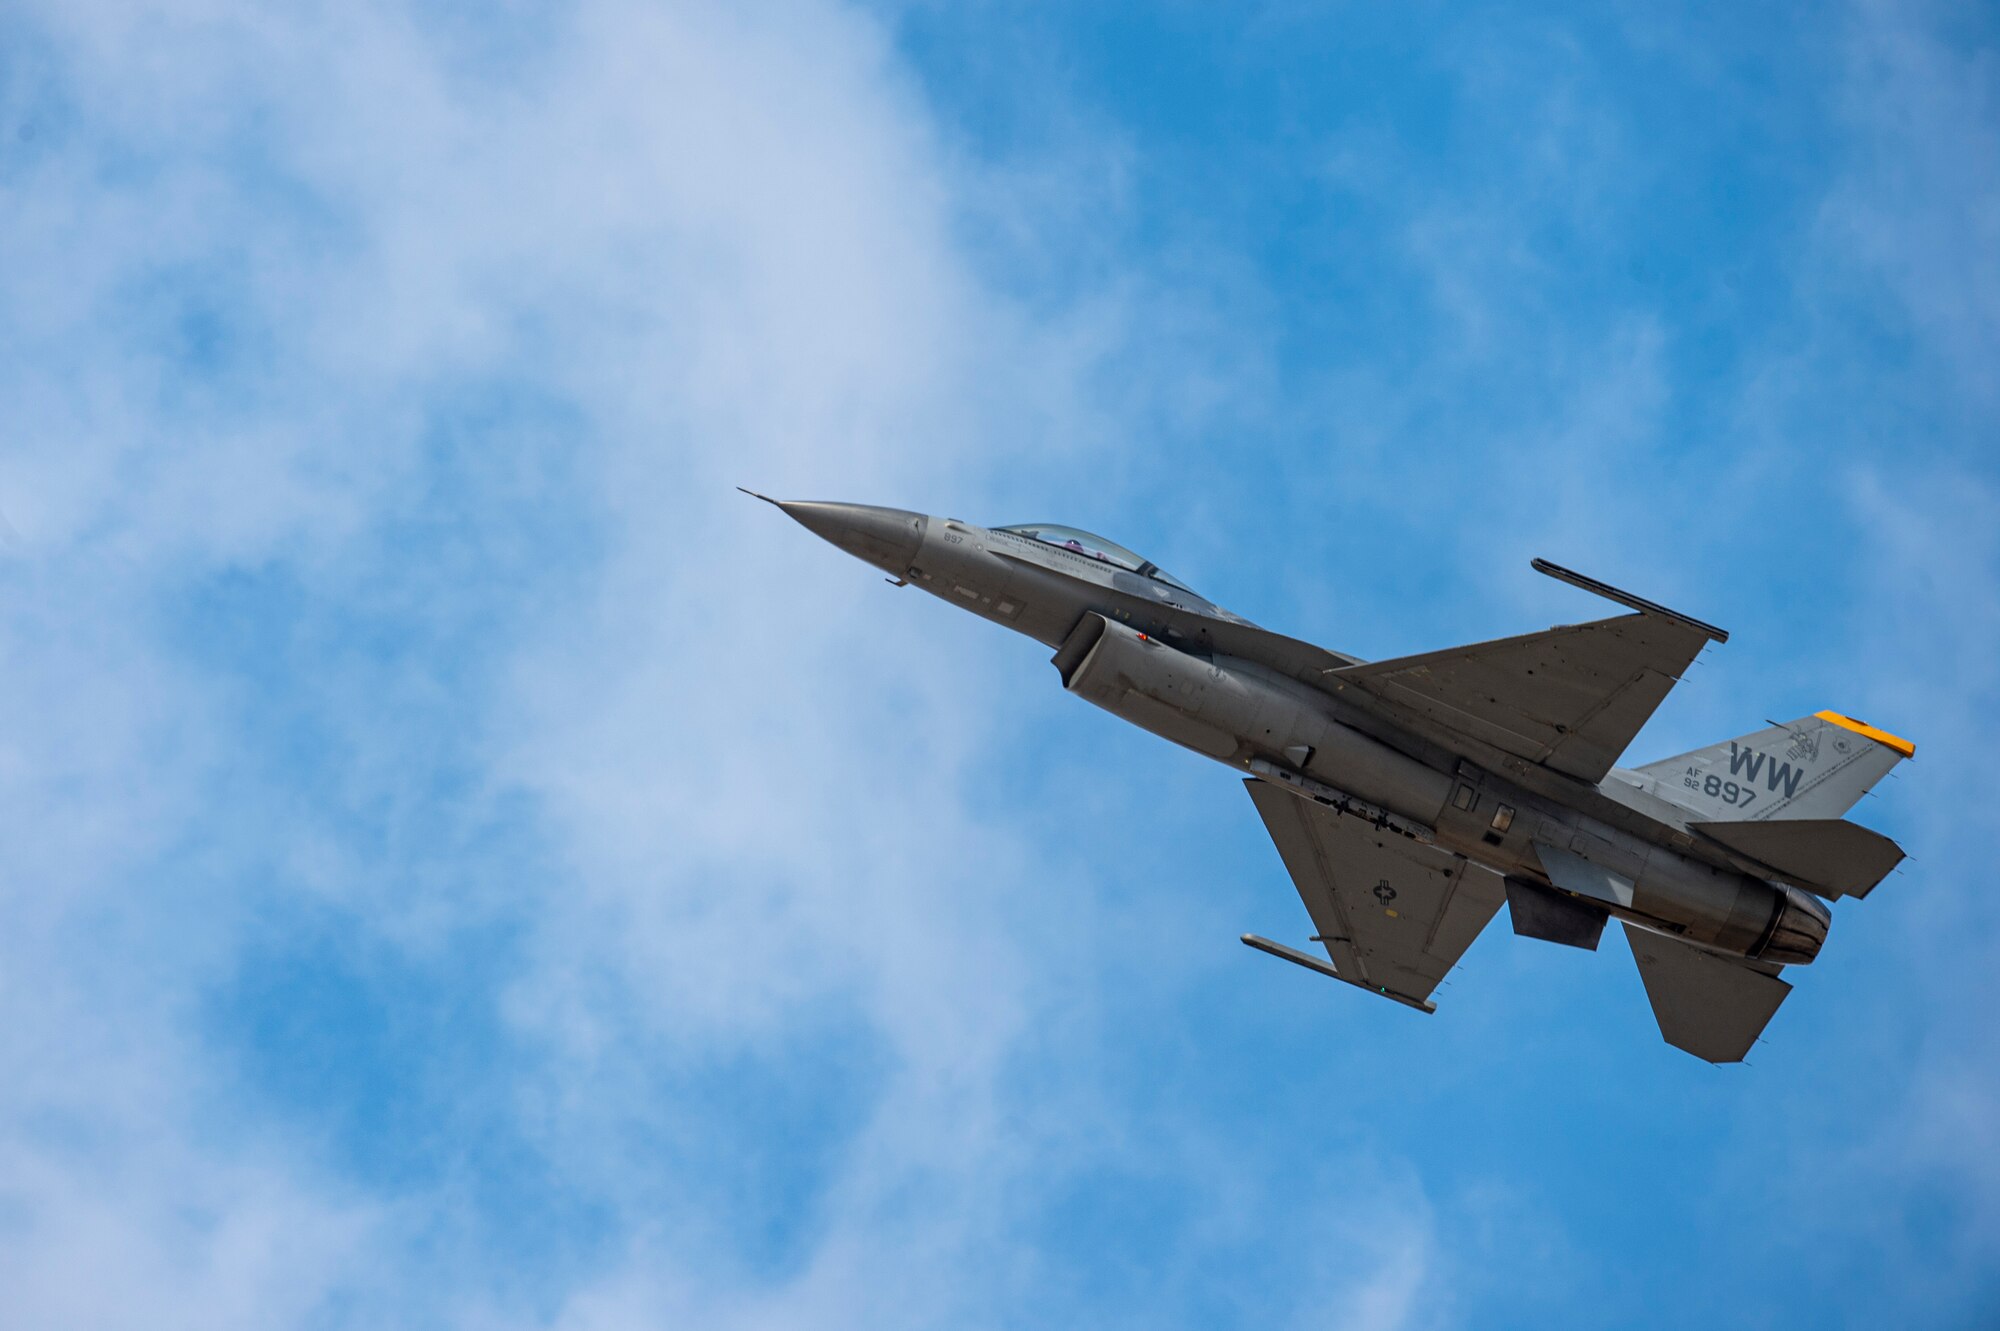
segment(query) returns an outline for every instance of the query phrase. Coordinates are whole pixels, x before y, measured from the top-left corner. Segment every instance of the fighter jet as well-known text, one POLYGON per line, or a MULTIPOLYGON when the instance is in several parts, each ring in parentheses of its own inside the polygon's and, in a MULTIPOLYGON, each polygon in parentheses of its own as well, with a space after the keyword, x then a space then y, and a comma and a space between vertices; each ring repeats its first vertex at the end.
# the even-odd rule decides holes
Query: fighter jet
POLYGON ((1712 1063, 1741 1061, 1792 988, 1781 972, 1813 961, 1829 932, 1831 899, 1866 896, 1904 857, 1899 846, 1842 816, 1915 747, 1909 741, 1830 709, 1633 769, 1616 765, 1629 742, 1708 643, 1728 640, 1723 630, 1538 558, 1533 569, 1622 606, 1627 614, 1373 663, 1268 631, 1210 602, 1148 559, 1086 531, 1045 522, 995 527, 864 504, 780 501, 745 491, 906 585, 1050 646, 1063 688, 1101 709, 1238 771, 1312 920, 1326 959, 1252 934, 1244 944, 1428 1014, 1434 990, 1505 902, 1516 935, 1594 951, 1610 918, 1622 924, 1665 1041, 1712 1063))

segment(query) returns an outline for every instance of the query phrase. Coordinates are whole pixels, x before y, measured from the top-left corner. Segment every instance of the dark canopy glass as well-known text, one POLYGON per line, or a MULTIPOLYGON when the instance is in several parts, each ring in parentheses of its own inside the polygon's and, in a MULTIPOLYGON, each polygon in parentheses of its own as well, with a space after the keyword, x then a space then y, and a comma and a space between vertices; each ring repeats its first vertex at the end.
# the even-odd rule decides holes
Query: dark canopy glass
POLYGON ((1053 524, 1032 523, 1004 526, 997 529, 1026 537, 1080 554, 1153 579, 1192 595, 1197 595, 1182 582, 1128 549, 1081 529, 1053 524))

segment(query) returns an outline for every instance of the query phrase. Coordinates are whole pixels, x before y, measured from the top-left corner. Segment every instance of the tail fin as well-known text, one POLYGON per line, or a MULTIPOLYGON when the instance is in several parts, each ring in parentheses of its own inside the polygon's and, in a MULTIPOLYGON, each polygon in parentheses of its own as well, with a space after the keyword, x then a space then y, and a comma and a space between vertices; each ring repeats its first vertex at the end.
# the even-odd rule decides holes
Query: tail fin
POLYGON ((1839 713, 1826 711, 1636 769, 1652 793, 1714 821, 1759 821, 1775 819, 1838 819, 1901 760, 1914 755, 1913 744, 1839 713))

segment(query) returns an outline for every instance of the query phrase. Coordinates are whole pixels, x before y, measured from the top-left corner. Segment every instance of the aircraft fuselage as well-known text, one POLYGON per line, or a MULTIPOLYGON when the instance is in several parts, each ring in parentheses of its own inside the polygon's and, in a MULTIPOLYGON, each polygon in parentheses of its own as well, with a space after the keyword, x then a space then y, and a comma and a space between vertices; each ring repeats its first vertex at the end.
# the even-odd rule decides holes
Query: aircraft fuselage
POLYGON ((1831 912, 1809 893, 1743 873, 1687 831, 1687 813, 1647 792, 1637 775, 1615 769, 1595 787, 1465 743, 1453 745, 1391 723, 1317 682, 1360 660, 1268 632, 1180 587, 1077 550, 956 520, 859 505, 788 503, 779 506, 809 529, 908 584, 1051 647, 1066 689, 1127 721, 1252 777, 1286 787, 1302 798, 1366 815, 1382 827, 1451 852, 1505 876, 1517 931, 1593 948, 1606 915, 1723 953, 1771 965, 1811 962, 1826 937, 1831 912))

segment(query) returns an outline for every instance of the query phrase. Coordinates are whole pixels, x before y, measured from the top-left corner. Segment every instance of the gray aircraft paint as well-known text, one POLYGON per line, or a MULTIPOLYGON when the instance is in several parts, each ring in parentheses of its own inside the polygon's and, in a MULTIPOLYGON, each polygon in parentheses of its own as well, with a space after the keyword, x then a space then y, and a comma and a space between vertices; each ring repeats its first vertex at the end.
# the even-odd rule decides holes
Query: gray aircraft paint
MULTIPOLYGON (((1783 966, 1810 963, 1825 939, 1831 914, 1814 895, 1864 894, 1902 855, 1886 838, 1838 819, 1909 747, 1859 724, 1807 718, 1632 770, 1611 763, 1703 645, 1727 636, 1708 625, 1539 560, 1537 569, 1631 608, 1631 615, 1376 664, 1270 632, 1131 562, 1128 552, 1092 537, 1066 545, 1012 531, 875 506, 770 501, 820 536, 907 584, 1048 645, 1063 686, 1087 702, 1249 776, 1258 805, 1315 920, 1344 920, 1324 941, 1334 964, 1304 963, 1426 1011, 1430 990, 1497 907, 1505 881, 1517 932, 1593 948, 1606 917, 1625 923, 1666 1039, 1707 1059, 1737 1060, 1789 989, 1774 977, 1783 966), (1493 877, 1479 893, 1410 888, 1478 871, 1493 877), (1297 816, 1259 793, 1274 788, 1304 806, 1297 816), (1773 820, 1798 823, 1761 832, 1726 825, 1773 820)), ((1256 939, 1261 950, 1298 962, 1297 951, 1256 939)))
POLYGON ((1620 781, 1686 807, 1711 820, 1832 819, 1841 817, 1901 759, 1898 751, 1813 715, 1618 774, 1620 781))

